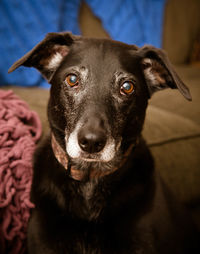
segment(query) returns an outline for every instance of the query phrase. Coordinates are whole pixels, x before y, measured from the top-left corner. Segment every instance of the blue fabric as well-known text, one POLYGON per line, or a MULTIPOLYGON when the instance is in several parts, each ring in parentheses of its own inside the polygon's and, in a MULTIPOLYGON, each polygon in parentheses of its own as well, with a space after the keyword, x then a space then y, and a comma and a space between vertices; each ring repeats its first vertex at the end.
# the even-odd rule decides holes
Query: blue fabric
POLYGON ((162 39, 163 17, 165 4, 166 0, 114 0, 110 1, 106 0, 85 0, 91 8, 95 15, 100 18, 105 29, 113 39, 117 40, 122 41, 129 44, 135 44, 138 46, 142 46, 145 44, 149 44, 153 45, 157 47, 161 47, 162 43, 162 39))
MULTIPOLYGON (((10 85, 31 86, 50 87, 47 83, 35 69, 22 67, 10 74, 7 73, 8 68, 17 60, 44 38, 45 34, 49 32, 70 31, 75 34, 80 34, 78 22, 78 18, 81 0, 0 0, 0 58, 0 85, 10 85)), ((163 16, 165 3, 166 0, 85 0, 96 16, 100 18, 105 29, 113 39, 140 46, 147 44, 151 44, 157 47, 161 47, 162 39, 163 16)))
POLYGON ((36 45, 40 41, 44 38, 45 34, 49 32, 55 32, 67 30, 71 31, 75 34, 80 34, 78 23, 78 16, 80 5, 80 0, 6 0, 0 0, 0 57, 0 85, 10 85, 8 84, 23 86, 34 86, 49 87, 48 84, 34 68, 29 68, 21 67, 14 72, 10 74, 7 73, 8 69, 13 63, 36 45))

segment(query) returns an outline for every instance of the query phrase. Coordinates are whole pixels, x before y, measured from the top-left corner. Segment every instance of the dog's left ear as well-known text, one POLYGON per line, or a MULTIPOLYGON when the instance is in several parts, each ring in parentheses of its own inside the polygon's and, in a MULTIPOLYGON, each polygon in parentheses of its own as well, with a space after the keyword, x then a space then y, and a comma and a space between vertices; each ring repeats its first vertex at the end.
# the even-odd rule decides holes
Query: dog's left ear
POLYGON ((80 38, 81 37, 73 35, 70 33, 67 32, 63 33, 48 33, 45 38, 30 51, 12 65, 8 71, 9 73, 13 71, 22 65, 28 67, 34 67, 40 71, 45 78, 49 81, 65 56, 67 55, 69 51, 69 47, 71 46, 74 41, 80 38))
POLYGON ((144 73, 145 78, 147 83, 150 96, 156 91, 161 90, 167 88, 178 89, 184 97, 190 101, 192 100, 192 98, 188 88, 182 81, 179 77, 175 71, 168 58, 164 51, 151 46, 145 46, 139 49, 139 54, 142 58, 142 66, 144 73))

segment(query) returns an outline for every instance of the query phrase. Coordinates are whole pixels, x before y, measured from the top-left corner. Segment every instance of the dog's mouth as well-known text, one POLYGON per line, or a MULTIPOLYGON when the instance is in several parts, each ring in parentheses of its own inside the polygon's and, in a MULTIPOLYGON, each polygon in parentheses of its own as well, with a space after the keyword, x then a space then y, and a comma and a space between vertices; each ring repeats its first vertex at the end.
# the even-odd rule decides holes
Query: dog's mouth
POLYGON ((91 138, 93 143, 91 144, 86 143, 91 141, 86 140, 80 141, 79 134, 80 127, 78 125, 75 130, 71 133, 65 135, 66 153, 67 151, 68 156, 72 159, 88 162, 108 162, 112 161, 120 147, 121 143, 121 140, 116 141, 114 138, 110 137, 106 137, 106 140, 103 139, 96 141, 91 134, 88 139, 91 138))
MULTIPOLYGON (((65 151, 61 147, 56 140, 52 133, 52 148, 56 158, 68 172, 69 176, 75 180, 81 181, 85 181, 93 179, 97 180, 103 176, 110 174, 120 168, 122 164, 126 161, 127 155, 123 158, 123 154, 121 153, 121 149, 119 149, 121 142, 118 142, 117 148, 117 152, 113 153, 111 148, 112 156, 110 155, 106 158, 102 155, 102 151, 97 154, 84 154, 78 153, 77 156, 71 157, 69 161, 69 155, 67 156, 65 151)), ((105 150, 108 150, 109 145, 105 145, 105 150)), ((131 145, 129 151, 128 153, 129 155, 132 148, 131 145)), ((67 150, 69 148, 68 143, 66 143, 67 150)))
POLYGON ((84 156, 81 156, 80 159, 87 162, 101 162, 101 160, 97 158, 92 158, 84 156))
POLYGON ((118 142, 118 143, 117 147, 114 142, 107 142, 103 150, 97 153, 88 153, 84 152, 79 149, 77 153, 73 151, 70 150, 75 148, 69 146, 70 142, 66 144, 67 152, 70 157, 71 164, 70 175, 73 179, 81 181, 87 181, 93 179, 97 180, 102 177, 110 174, 117 170, 121 162, 120 149, 119 149, 121 142, 118 142))
POLYGON ((79 160, 87 162, 108 162, 112 161, 120 147, 121 143, 119 140, 119 142, 115 142, 114 139, 112 139, 108 140, 104 147, 101 151, 95 153, 91 153, 83 151, 76 140, 75 141, 73 136, 71 136, 67 139, 66 144, 66 151, 68 155, 71 159, 76 159, 76 161, 79 160))

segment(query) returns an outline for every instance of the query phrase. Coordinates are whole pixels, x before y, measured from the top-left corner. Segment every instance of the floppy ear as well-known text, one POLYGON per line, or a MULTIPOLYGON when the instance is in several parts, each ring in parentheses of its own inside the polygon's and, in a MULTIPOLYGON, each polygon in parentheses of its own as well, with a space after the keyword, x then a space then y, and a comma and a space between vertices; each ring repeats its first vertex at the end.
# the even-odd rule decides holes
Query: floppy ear
POLYGON ((68 54, 70 45, 76 40, 80 38, 79 36, 75 36, 70 33, 66 32, 67 33, 48 33, 43 41, 42 41, 38 44, 30 51, 12 65, 8 71, 9 73, 13 71, 22 65, 28 67, 34 67, 40 71, 45 78, 49 81, 60 64, 64 57, 68 54))
POLYGON ((184 84, 175 71, 167 56, 164 52, 163 50, 150 46, 145 46, 139 49, 140 56, 142 56, 142 66, 144 73, 145 78, 147 83, 150 95, 150 96, 156 91, 167 88, 178 89, 186 99, 191 100, 192 100, 188 87, 184 84))

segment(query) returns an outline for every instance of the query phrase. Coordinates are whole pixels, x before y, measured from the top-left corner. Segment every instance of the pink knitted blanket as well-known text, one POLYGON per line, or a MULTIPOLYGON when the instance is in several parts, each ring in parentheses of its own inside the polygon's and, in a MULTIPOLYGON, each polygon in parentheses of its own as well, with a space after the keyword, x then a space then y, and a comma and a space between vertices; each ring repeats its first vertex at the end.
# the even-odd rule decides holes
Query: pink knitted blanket
POLYGON ((35 147, 36 142, 40 139, 42 129, 39 118, 35 112, 31 111, 26 103, 20 99, 11 91, 6 91, 0 90, 0 254, 23 254, 26 250, 26 236, 27 224, 29 217, 29 210, 34 206, 30 201, 30 196, 29 198, 32 176, 32 157, 35 147))

